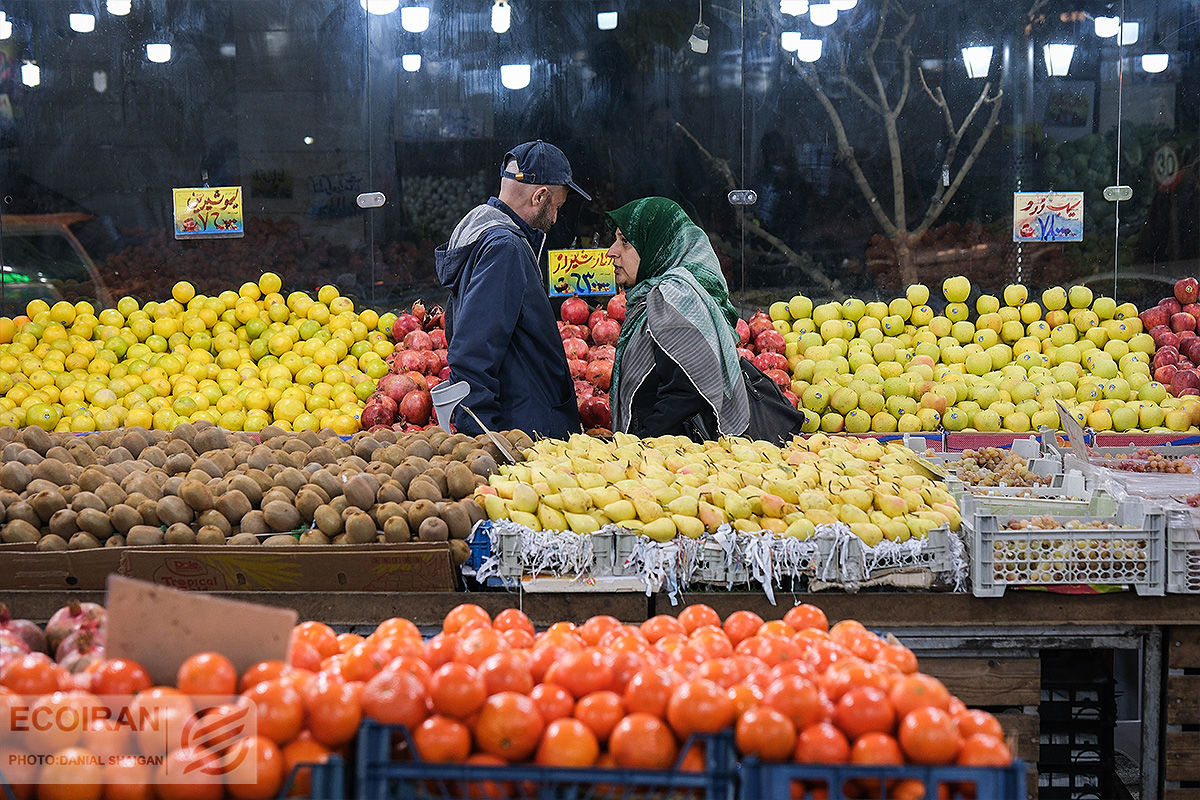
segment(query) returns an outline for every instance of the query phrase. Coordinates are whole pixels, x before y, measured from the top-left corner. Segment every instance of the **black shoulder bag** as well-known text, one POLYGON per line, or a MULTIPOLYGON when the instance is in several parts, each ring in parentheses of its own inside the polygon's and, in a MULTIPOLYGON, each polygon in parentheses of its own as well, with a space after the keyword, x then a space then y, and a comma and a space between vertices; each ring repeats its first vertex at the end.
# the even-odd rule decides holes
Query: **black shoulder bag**
POLYGON ((802 428, 808 418, 808 412, 793 407, 776 383, 746 358, 741 358, 740 362, 749 401, 750 421, 745 437, 753 439, 767 441, 779 445, 802 433, 802 428))

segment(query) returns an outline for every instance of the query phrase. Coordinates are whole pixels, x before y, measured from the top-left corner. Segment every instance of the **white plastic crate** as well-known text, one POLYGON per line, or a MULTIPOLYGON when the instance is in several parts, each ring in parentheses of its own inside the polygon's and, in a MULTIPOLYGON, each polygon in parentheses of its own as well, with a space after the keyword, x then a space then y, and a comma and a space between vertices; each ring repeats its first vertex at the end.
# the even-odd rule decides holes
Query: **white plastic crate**
POLYGON ((705 538, 699 552, 698 568, 694 579, 696 583, 717 586, 729 587, 750 582, 750 571, 745 551, 747 537, 735 535, 732 531, 719 531, 715 536, 705 538))
MULTIPOLYGON (((1027 439, 1015 439, 1010 451, 1024 458, 1028 461, 1030 471, 1039 476, 1049 476, 1059 482, 1055 484, 1052 480, 1052 485, 1061 485, 1063 460, 1060 454, 1052 450, 1044 449, 1040 441, 1032 437, 1027 439)), ((939 454, 923 455, 921 459, 926 467, 936 476, 945 480, 952 492, 961 489, 966 485, 955 475, 965 457, 962 452, 949 452, 939 454)))
MULTIPOLYGON (((818 550, 816 576, 823 581, 852 584, 873 580, 890 571, 906 569, 924 569, 934 574, 951 573, 954 567, 949 527, 944 526, 931 530, 925 539, 910 539, 905 542, 883 541, 873 547, 868 546, 846 529, 842 535, 817 535, 818 550)), ((839 526, 830 526, 835 532, 839 526)))
POLYGON ((1027 519, 1030 515, 977 514, 972 518, 964 517, 964 528, 969 554, 972 593, 977 597, 1001 597, 1008 586, 1091 585, 1129 585, 1140 595, 1163 595, 1165 588, 1165 513, 1157 507, 1150 507, 1138 501, 1121 502, 1113 517, 1063 516, 1054 518, 1060 523, 1076 520, 1085 524, 1079 528, 1008 530, 1005 526, 1013 520, 1027 519), (1106 522, 1137 527, 1107 529, 1085 525, 1106 522))
POLYGON ((1110 493, 1102 489, 1085 489, 1085 480, 1080 472, 1072 472, 1066 476, 1059 486, 1041 487, 977 487, 973 490, 964 487, 956 496, 963 517, 984 514, 1080 516, 1107 517, 1116 514, 1117 501, 1110 493))
POLYGON ((1167 531, 1167 593, 1200 593, 1200 510, 1181 503, 1171 503, 1165 506, 1167 531))

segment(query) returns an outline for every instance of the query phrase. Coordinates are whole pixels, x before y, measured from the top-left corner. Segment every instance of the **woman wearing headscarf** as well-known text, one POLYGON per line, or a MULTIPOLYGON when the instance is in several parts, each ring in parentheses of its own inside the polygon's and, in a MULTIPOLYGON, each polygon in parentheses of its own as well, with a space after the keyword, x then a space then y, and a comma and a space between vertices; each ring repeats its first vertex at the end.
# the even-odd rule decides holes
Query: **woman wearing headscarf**
POLYGON ((615 229, 615 242, 607 251, 614 264, 616 282, 626 289, 626 316, 616 348, 610 399, 614 431, 624 431, 641 436, 688 435, 697 438, 744 434, 750 422, 748 397, 736 350, 736 312, 729 300, 727 285, 708 237, 675 202, 663 197, 649 197, 629 203, 605 215, 610 226, 615 229))

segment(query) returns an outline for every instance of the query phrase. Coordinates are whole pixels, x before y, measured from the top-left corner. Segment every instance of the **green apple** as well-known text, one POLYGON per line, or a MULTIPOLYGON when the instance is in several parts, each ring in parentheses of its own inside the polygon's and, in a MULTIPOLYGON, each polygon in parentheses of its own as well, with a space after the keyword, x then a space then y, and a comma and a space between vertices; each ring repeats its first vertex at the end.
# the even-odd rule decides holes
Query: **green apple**
POLYGON ((866 303, 861 299, 850 297, 843 301, 841 305, 841 315, 843 319, 849 320, 855 322, 862 318, 866 313, 866 303))
POLYGON ((972 421, 975 428, 982 432, 996 432, 1001 429, 1002 419, 999 413, 989 408, 987 408, 975 414, 972 421))
POLYGON ((1156 346, 1152 337, 1147 333, 1138 333, 1130 338, 1129 343, 1131 351, 1140 352, 1149 355, 1153 355, 1156 349, 1156 346))
POLYGON ((1114 313, 1114 319, 1131 319, 1138 317, 1138 311, 1136 305, 1130 302, 1119 304, 1114 313))
POLYGON ((1139 411, 1134 405, 1124 405, 1115 409, 1111 413, 1111 417, 1113 429, 1117 431, 1126 431, 1137 429, 1140 424, 1140 416, 1139 411))
POLYGON ((832 412, 827 412, 821 416, 820 429, 826 433, 837 433, 842 431, 844 427, 844 417, 838 413, 832 412))
MULTIPOLYGON (((862 330, 860 334, 860 339, 869 345, 873 346, 878 343, 884 341, 886 337, 880 326, 862 330)), ((880 325, 879 321, 872 318, 865 317, 859 322, 860 326, 865 319, 871 319, 874 324, 880 325)))
POLYGON ((794 333, 801 334, 810 333, 816 331, 816 323, 809 317, 797 319, 792 323, 792 329, 794 333))
POLYGON ((991 356, 985 352, 971 353, 966 358, 965 363, 967 371, 972 374, 978 376, 982 376, 988 374, 993 369, 991 356))
POLYGON ((1100 320, 1108 320, 1114 318, 1117 307, 1116 301, 1113 298, 1105 296, 1101 296, 1094 299, 1091 305, 1092 309, 1100 320))
POLYGON ((1076 401, 1080 403, 1091 401, 1095 401, 1101 398, 1102 392, 1098 386, 1092 383, 1080 383, 1076 391, 1075 396, 1076 401))
MULTIPOLYGON (((997 332, 989 328, 986 328, 977 330, 973 340, 986 350, 999 344, 999 336, 997 332)), ((971 324, 969 323, 960 323, 963 324, 971 324)))
POLYGON ((872 416, 872 424, 871 428, 873 432, 884 433, 891 433, 896 431, 898 422, 896 417, 886 411, 881 411, 872 416))
POLYGON ((1079 364, 1082 357, 1082 354, 1079 347, 1073 343, 1067 343, 1057 347, 1055 351, 1055 365, 1061 365, 1070 363, 1079 364))
POLYGON ((841 308, 840 304, 830 302, 819 305, 813 309, 812 316, 813 320, 819 329, 825 322, 832 320, 837 320, 841 318, 841 308))
POLYGON ((1161 404, 1168 394, 1166 387, 1162 384, 1156 381, 1150 381, 1142 385, 1138 390, 1138 399, 1155 404, 1161 404))
POLYGON ((927 305, 914 306, 909 318, 911 323, 916 327, 927 326, 936 313, 927 305))
POLYGON ((1042 349, 1042 345, 1040 341, 1032 337, 1023 336, 1012 344, 1014 358, 1024 353, 1029 352, 1041 353, 1042 349))
POLYGON ((996 296, 988 294, 983 294, 978 297, 976 301, 976 313, 981 316, 996 313, 1000 308, 1000 301, 996 296))
POLYGON ((895 298, 889 303, 888 308, 889 315, 900 317, 902 321, 907 321, 911 314, 913 307, 911 303, 905 298, 895 298))
POLYGON ((997 370, 1001 369, 1011 363, 1013 357, 1012 348, 1002 342, 988 347, 986 351, 992 362, 992 369, 997 370))
POLYGON ((1036 320, 1026 326, 1026 335, 1036 338, 1043 341, 1050 336, 1052 329, 1044 320, 1036 320))
POLYGON ((1020 319, 1026 326, 1041 319, 1042 315, 1042 310, 1039 304, 1035 302, 1028 302, 1020 306, 1020 319))
POLYGON ((1012 398, 1013 402, 1018 403, 1022 401, 1034 398, 1037 391, 1037 387, 1032 381, 1017 381, 1009 391, 1012 398))
POLYGON ((836 412, 844 416, 851 410, 858 406, 858 396, 855 391, 847 387, 843 387, 836 390, 830 398, 829 405, 836 412))
POLYGON ((866 433, 870 431, 872 419, 871 415, 861 408, 856 408, 849 411, 844 418, 844 427, 846 432, 850 433, 859 434, 866 433))
POLYGON ((960 431, 970 426, 971 416, 958 407, 953 407, 948 409, 942 417, 941 424, 949 431, 960 431))
POLYGON ((965 321, 969 318, 970 314, 969 306, 965 303, 948 303, 945 310, 945 316, 953 322, 965 321))
POLYGON ((1103 350, 1119 362, 1119 360, 1129 353, 1129 348, 1127 342, 1117 339, 1111 339, 1103 346, 1103 350))
POLYGON ((1020 410, 1016 410, 1003 417, 1003 429, 1007 431, 1020 432, 1028 432, 1031 428, 1031 421, 1028 414, 1020 410))
POLYGON ((811 319, 813 308, 813 303, 811 299, 801 294, 796 294, 788 303, 788 311, 793 320, 811 319))
POLYGON ((884 362, 878 365, 880 373, 885 380, 888 379, 898 377, 903 374, 903 365, 898 362, 895 361, 891 362, 884 362))
POLYGON ((896 336, 904 331, 904 318, 897 314, 890 314, 884 317, 882 324, 882 329, 885 334, 891 336, 896 336))
POLYGON ((1010 284, 1004 288, 1003 293, 1004 300, 1007 305, 1013 307, 1021 307, 1028 301, 1028 290, 1024 285, 1016 284, 1010 284))
POLYGON ((942 290, 946 300, 953 303, 961 303, 966 302, 970 294, 971 288, 970 281, 964 276, 959 275, 947 278, 943 281, 942 290))
POLYGON ((896 347, 892 342, 884 340, 879 342, 873 346, 871 352, 876 363, 896 360, 896 347))
POLYGON ((903 396, 897 395, 886 399, 885 404, 886 410, 898 419, 905 414, 913 414, 919 407, 918 402, 911 397, 906 395, 903 396))
POLYGON ((1108 342, 1108 334, 1105 329, 1098 326, 1084 329, 1084 337, 1096 347, 1101 348, 1108 342))
POLYGON ((1005 343, 1012 344, 1024 337, 1026 333, 1026 327, 1018 320, 1012 320, 1003 322, 999 333, 1000 337, 1005 343))
POLYGON ((1069 312, 1063 309, 1049 310, 1044 315, 1044 319, 1051 328, 1070 323, 1069 312))
POLYGON ((940 423, 941 416, 937 410, 927 407, 923 407, 917 410, 916 416, 920 422, 922 431, 936 431, 940 423))
POLYGON ((814 385, 809 387, 804 393, 801 398, 802 403, 805 408, 817 414, 824 413, 829 403, 830 398, 829 394, 824 387, 814 385))
POLYGON ((1060 347, 1064 345, 1076 343, 1078 336, 1078 330, 1071 324, 1055 326, 1051 331, 1050 338, 1054 345, 1060 347))
POLYGON ((872 301, 867 303, 866 308, 866 313, 869 315, 881 320, 889 313, 887 304, 879 301, 872 301))
POLYGON ((927 304, 930 296, 929 288, 922 284, 914 284, 907 287, 905 294, 907 300, 914 308, 920 306, 927 304))
POLYGON ((915 414, 909 413, 901 416, 898 421, 897 427, 897 431, 903 433, 914 433, 922 431, 922 424, 921 419, 915 414))
POLYGON ((871 316, 863 316, 855 323, 850 323, 855 325, 857 335, 861 335, 869 331, 879 331, 882 325, 881 321, 871 316))
POLYGON ((951 329, 952 323, 947 317, 940 315, 936 315, 930 321, 928 325, 929 331, 938 338, 944 337, 949 335, 951 329))
POLYGON ((1047 289, 1041 294, 1042 305, 1048 310, 1057 310, 1065 308, 1067 301, 1067 293, 1065 289, 1056 286, 1047 289))
POLYGON ((974 340, 975 330, 974 325, 968 321, 962 320, 952 323, 950 335, 961 344, 965 344, 974 340))
POLYGON ((885 397, 878 391, 871 390, 859 393, 858 400, 858 408, 869 415, 873 416, 883 410, 885 406, 885 397))
POLYGON ((868 364, 874 364, 873 357, 869 351, 859 349, 849 354, 847 358, 850 369, 856 372, 862 367, 868 364))
POLYGON ((961 364, 965 363, 967 357, 967 353, 962 346, 956 344, 941 348, 941 361, 945 364, 961 364))
POLYGON ((1143 403, 1140 408, 1139 413, 1139 426, 1144 429, 1148 429, 1158 427, 1163 425, 1165 418, 1165 413, 1163 409, 1155 403, 1143 403))
POLYGON ((1130 400, 1131 390, 1130 382, 1123 378, 1118 376, 1107 380, 1104 386, 1104 395, 1105 399, 1112 399, 1126 401, 1130 400))
POLYGON ((786 321, 790 323, 791 316, 788 302, 778 301, 773 303, 769 306, 768 313, 771 320, 776 321, 786 321))
POLYGON ((1031 429, 1038 430, 1045 428, 1057 429, 1060 424, 1059 412, 1055 409, 1043 409, 1032 414, 1030 419, 1031 429))
POLYGON ((1093 300, 1093 291, 1086 287, 1081 285, 1071 286, 1068 292, 1068 301, 1073 309, 1084 309, 1089 307, 1093 300))
POLYGON ((1108 431, 1113 429, 1113 420, 1110 411, 1106 409, 1097 409, 1088 414, 1088 425, 1098 432, 1108 431))

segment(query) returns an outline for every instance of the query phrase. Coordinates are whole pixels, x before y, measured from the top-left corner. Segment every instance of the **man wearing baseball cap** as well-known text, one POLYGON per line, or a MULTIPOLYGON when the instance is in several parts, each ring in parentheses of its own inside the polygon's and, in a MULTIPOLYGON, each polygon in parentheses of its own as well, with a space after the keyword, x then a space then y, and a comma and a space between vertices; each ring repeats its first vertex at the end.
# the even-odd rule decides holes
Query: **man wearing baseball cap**
MULTIPOLYGON (((451 380, 468 382, 471 391, 464 401, 490 430, 516 429, 559 439, 581 430, 574 387, 540 266, 545 239, 571 189, 590 201, 591 197, 574 183, 570 164, 564 153, 552 144, 539 140, 514 146, 500 161, 500 193, 470 211, 456 226, 448 242, 435 249, 436 269, 441 285, 450 291, 446 306, 446 327, 451 380)), ((481 433, 471 417, 460 411, 452 421, 460 432, 481 433)))

